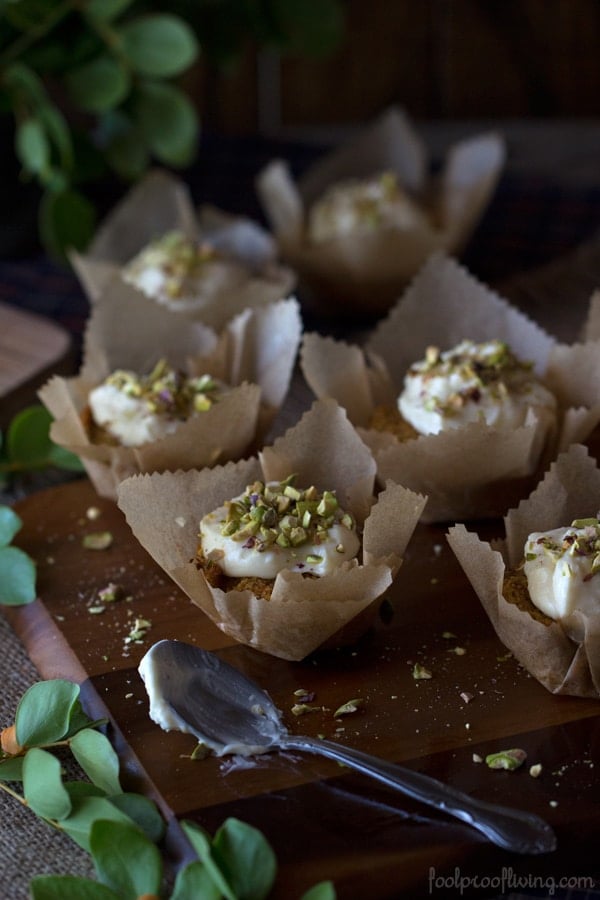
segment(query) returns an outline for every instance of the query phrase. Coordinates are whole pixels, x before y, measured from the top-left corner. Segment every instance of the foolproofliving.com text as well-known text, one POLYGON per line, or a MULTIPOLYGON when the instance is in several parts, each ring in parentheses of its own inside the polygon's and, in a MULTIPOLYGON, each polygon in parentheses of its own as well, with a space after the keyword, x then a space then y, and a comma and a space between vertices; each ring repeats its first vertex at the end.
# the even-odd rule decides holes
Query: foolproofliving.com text
POLYGON ((488 873, 473 875, 464 874, 458 866, 451 872, 438 873, 435 867, 430 867, 428 875, 429 894, 433 895, 437 891, 445 891, 452 890, 457 897, 468 891, 481 890, 489 890, 503 894, 509 891, 522 890, 544 890, 549 897, 554 896, 558 890, 592 890, 596 885, 596 880, 589 876, 566 876, 536 875, 516 872, 510 867, 503 867, 498 874, 488 873))

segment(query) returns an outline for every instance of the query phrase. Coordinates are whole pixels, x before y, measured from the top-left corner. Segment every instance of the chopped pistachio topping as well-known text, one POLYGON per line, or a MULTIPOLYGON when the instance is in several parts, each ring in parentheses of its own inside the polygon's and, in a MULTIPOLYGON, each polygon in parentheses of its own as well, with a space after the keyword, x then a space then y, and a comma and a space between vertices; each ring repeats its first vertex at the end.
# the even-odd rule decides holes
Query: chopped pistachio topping
POLYGON ((187 280, 200 277, 207 262, 215 259, 218 255, 216 248, 208 243, 198 243, 179 231, 171 231, 153 241, 138 254, 123 270, 124 279, 135 283, 147 269, 160 269, 165 279, 165 294, 174 299, 183 295, 187 280))
POLYGON ((352 714, 358 711, 358 709, 364 706, 364 700, 357 698, 348 701, 338 707, 334 714, 334 718, 352 714))
POLYGON ((200 412, 210 409, 219 397, 219 384, 208 374, 188 377, 181 371, 173 367, 164 359, 160 359, 149 374, 139 375, 131 371, 122 369, 117 370, 107 377, 104 383, 114 387, 128 396, 136 398, 144 403, 149 413, 166 415, 177 418, 186 419, 193 411, 200 412))
POLYGON ((413 667, 412 674, 413 679, 418 680, 428 680, 432 678, 432 672, 428 669, 419 663, 415 663, 413 667))
POLYGON ((525 761, 527 757, 527 753, 522 749, 515 748, 487 755, 485 759, 486 765, 492 769, 501 769, 511 771, 518 769, 525 761))
MULTIPOLYGON (((307 544, 318 545, 326 541, 331 527, 338 522, 351 530, 354 526, 354 517, 340 509, 335 494, 329 491, 320 492, 313 486, 306 489, 299 489, 293 484, 297 475, 293 474, 282 481, 268 484, 258 481, 248 485, 242 497, 226 502, 227 514, 221 528, 221 534, 237 541, 247 542, 247 546, 261 552, 274 545, 284 548, 299 547, 307 544)), ((317 564, 323 560, 319 554, 313 554, 306 558, 308 563, 317 564)), ((343 552, 343 545, 338 544, 336 550, 343 552)))
POLYGON ((467 403, 479 403, 484 391, 499 398, 506 396, 509 391, 518 391, 520 386, 527 390, 531 376, 533 364, 519 360, 504 341, 497 340, 475 345, 472 341, 464 341, 451 350, 442 353, 437 346, 427 346, 424 359, 410 367, 407 376, 419 376, 426 382, 434 378, 446 378, 458 374, 465 387, 450 394, 443 399, 436 396, 428 396, 423 403, 427 411, 450 417, 459 413, 467 403))
MULTIPOLYGON (((600 521, 596 518, 589 518, 575 519, 571 524, 572 531, 567 529, 560 541, 549 534, 541 535, 535 542, 535 547, 542 548, 543 552, 549 554, 555 561, 565 556, 591 558, 591 568, 589 574, 584 577, 589 579, 600 571, 600 521)), ((538 555, 534 549, 526 552, 524 557, 528 561, 534 561, 538 555)))
POLYGON ((107 549, 112 545, 113 539, 112 533, 108 531, 89 533, 84 536, 82 540, 82 544, 85 549, 96 550, 102 550, 107 549))

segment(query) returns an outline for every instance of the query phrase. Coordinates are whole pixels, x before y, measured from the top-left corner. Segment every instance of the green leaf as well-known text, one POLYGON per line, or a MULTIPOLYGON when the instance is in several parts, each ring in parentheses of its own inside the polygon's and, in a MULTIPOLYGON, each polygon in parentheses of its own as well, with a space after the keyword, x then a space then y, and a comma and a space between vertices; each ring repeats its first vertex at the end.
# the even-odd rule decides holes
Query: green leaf
POLYGON ((176 87, 158 82, 147 82, 140 86, 135 107, 136 119, 154 156, 165 165, 184 166, 191 162, 197 150, 199 123, 195 108, 186 95, 176 87))
POLYGON ((26 753, 23 766, 23 789, 25 798, 30 808, 38 815, 45 818, 55 820, 61 820, 67 817, 71 811, 71 800, 68 793, 62 784, 61 767, 59 760, 49 752, 34 747, 26 753))
POLYGON ((104 792, 97 786, 86 781, 71 781, 63 783, 66 791, 67 791, 72 802, 75 804, 88 797, 105 797, 104 792))
POLYGON ((107 719, 91 720, 83 710, 80 700, 78 698, 73 705, 70 718, 68 731, 65 737, 72 737, 79 731, 85 728, 92 727, 96 727, 101 724, 106 724, 107 719))
POLYGON ((29 66, 21 62, 16 62, 6 68, 3 75, 3 83, 9 90, 18 92, 28 100, 29 104, 38 107, 48 103, 47 93, 41 80, 33 69, 29 66))
POLYGON ((36 598, 36 569, 33 561, 25 552, 13 546, 0 548, 0 604, 8 606, 20 606, 33 602, 36 598))
POLYGON ((14 537, 22 527, 22 521, 10 506, 1 505, 0 508, 0 546, 6 546, 11 543, 14 537))
POLYGON ((215 885, 202 862, 194 861, 178 871, 173 890, 170 900, 197 900, 201 898, 205 900, 220 900, 222 893, 215 885))
POLYGON ((140 129, 131 122, 127 122, 126 126, 111 139, 105 150, 105 155, 108 163, 120 177, 126 180, 134 180, 143 174, 148 166, 150 159, 150 154, 143 134, 140 129))
POLYGON ((130 88, 130 75, 114 57, 104 54, 91 61, 69 72, 65 79, 65 83, 74 102, 84 110, 95 113, 105 112, 118 106, 127 95, 130 88))
POLYGON ((81 459, 75 454, 53 443, 49 450, 48 459, 48 463, 62 470, 77 472, 83 472, 85 469, 81 459))
POLYGON ((277 869, 277 862, 274 852, 264 836, 259 830, 235 818, 228 818, 216 833, 213 842, 213 854, 221 869, 226 875, 238 900, 262 900, 268 896, 274 883, 277 869))
POLYGON ((68 170, 72 168, 73 162, 73 148, 70 130, 66 120, 58 108, 49 102, 43 102, 38 107, 38 116, 46 132, 49 139, 56 148, 61 166, 68 170))
POLYGON ((38 118, 30 117, 17 124, 15 135, 15 149, 17 157, 27 172, 37 174, 43 172, 50 163, 50 150, 48 140, 44 129, 38 118))
POLYGON ((119 778, 119 760, 108 738, 103 733, 87 728, 78 732, 70 741, 70 749, 79 764, 90 780, 108 795, 120 793, 121 789, 119 778))
POLYGON ((34 877, 30 883, 30 892, 32 900, 119 900, 118 896, 111 889, 100 883, 78 876, 57 876, 46 875, 34 877))
POLYGON ((162 880, 162 861, 160 853, 156 846, 150 841, 134 826, 114 821, 106 821, 98 820, 92 825, 90 836, 90 849, 99 878, 105 884, 117 892, 121 896, 134 899, 144 894, 159 894, 162 880))
POLYGON ((0 781, 4 782, 11 781, 22 781, 22 773, 24 757, 17 757, 7 758, 1 761, 0 762, 0 781))
POLYGON ((110 797, 111 802, 122 812, 126 814, 144 833, 148 839, 157 844, 163 837, 165 829, 165 823, 156 806, 150 799, 140 794, 128 792, 114 795, 110 797))
POLYGON ((171 77, 179 74, 189 67, 195 60, 198 52, 198 46, 194 33, 184 21, 175 16, 167 14, 155 14, 142 17, 128 23, 118 30, 121 38, 121 48, 131 64, 140 74, 159 77, 171 77))
POLYGON ((9 460, 30 467, 45 465, 52 444, 49 435, 52 416, 45 407, 36 404, 25 408, 15 416, 10 423, 6 438, 6 451, 9 460))
POLYGON ((21 30, 26 31, 40 26, 40 22, 52 15, 56 7, 56 0, 18 0, 18 2, 4 3, 2 12, 13 26, 21 30))
POLYGON ((115 19, 123 13, 128 8, 132 5, 133 0, 88 0, 86 8, 86 14, 98 20, 107 22, 115 19))
POLYGON ((47 252, 55 258, 66 259, 67 253, 70 249, 84 250, 94 233, 96 214, 93 206, 83 195, 71 189, 58 192, 46 191, 42 197, 39 212, 39 226, 41 238, 47 252))
POLYGON ((93 823, 99 820, 106 820, 117 823, 125 823, 131 827, 135 827, 128 818, 107 799, 103 797, 88 796, 74 802, 71 814, 67 819, 63 819, 60 824, 62 829, 80 846, 90 853, 90 834, 93 823))
POLYGON ((79 686, 69 681, 58 679, 34 683, 30 686, 19 701, 15 715, 16 739, 20 746, 30 747, 53 743, 63 738, 68 731, 71 713, 80 691, 79 686))
POLYGON ((324 881, 315 885, 303 894, 300 900, 336 900, 336 893, 334 885, 331 881, 324 881))
POLYGON ((228 900, 237 900, 236 896, 219 866, 212 855, 210 838, 201 828, 191 821, 182 821, 181 825, 194 850, 203 864, 210 879, 219 892, 228 900))

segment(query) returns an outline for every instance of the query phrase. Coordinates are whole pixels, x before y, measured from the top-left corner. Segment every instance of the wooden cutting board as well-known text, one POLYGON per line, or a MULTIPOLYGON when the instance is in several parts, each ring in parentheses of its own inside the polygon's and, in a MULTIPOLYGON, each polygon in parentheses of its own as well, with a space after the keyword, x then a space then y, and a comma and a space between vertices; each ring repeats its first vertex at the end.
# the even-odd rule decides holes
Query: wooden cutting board
POLYGON ((61 371, 68 360, 72 349, 70 336, 67 331, 55 323, 43 317, 0 302, 0 427, 4 427, 12 416, 26 405, 37 401, 35 391, 49 374, 61 371))
MULTIPOLYGON (((600 784, 592 767, 600 745, 599 701, 549 695, 503 648, 446 542, 444 527, 420 525, 409 545, 408 555, 374 627, 356 646, 315 655, 300 663, 286 662, 231 642, 184 596, 136 542, 116 505, 98 498, 87 479, 34 494, 15 507, 25 523, 17 543, 37 561, 39 600, 6 613, 43 677, 66 677, 80 681, 88 713, 111 717, 110 734, 122 759, 125 784, 154 796, 169 822, 169 847, 179 857, 187 852, 178 821, 191 818, 213 833, 229 815, 245 820, 264 831, 278 856, 280 871, 275 897, 290 900, 321 879, 333 878, 340 898, 430 897, 457 878, 500 877, 508 871, 523 879, 600 875, 596 846, 600 835, 600 784), (478 833, 322 758, 272 753, 243 765, 231 760, 190 760, 194 738, 162 731, 149 720, 146 694, 136 667, 151 643, 163 638, 181 639, 217 652, 269 690, 291 732, 324 736, 436 776, 480 798, 537 812, 555 827, 560 845, 555 853, 534 858, 510 854, 488 844, 478 833), (526 749, 529 762, 517 772, 494 772, 473 757, 513 747, 526 749), (85 533, 108 530, 114 538, 108 550, 86 550, 81 543, 85 533), (299 688, 312 692, 317 710, 298 717, 291 712, 299 688), (112 582, 122 588, 124 597, 97 613, 98 592, 112 582), (137 617, 152 624, 140 644, 125 641, 137 617), (332 714, 343 703, 357 697, 365 702, 357 714, 337 719, 332 714), (417 661, 433 673, 430 680, 414 680, 412 670, 417 661), (543 766, 538 779, 528 774, 529 763, 543 766)), ((490 534, 499 532, 499 524, 487 523, 490 534)), ((445 895, 458 896, 458 887, 445 895)))

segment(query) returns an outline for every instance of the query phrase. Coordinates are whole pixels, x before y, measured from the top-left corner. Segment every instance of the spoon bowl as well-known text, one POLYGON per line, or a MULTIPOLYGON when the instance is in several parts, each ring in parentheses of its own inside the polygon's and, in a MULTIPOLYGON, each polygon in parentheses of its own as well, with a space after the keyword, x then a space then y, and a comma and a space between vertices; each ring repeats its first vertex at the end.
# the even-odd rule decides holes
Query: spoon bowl
POLYGON ((290 734, 283 724, 278 710, 269 696, 257 684, 213 653, 179 641, 162 640, 152 646, 140 663, 139 670, 150 700, 150 717, 165 730, 178 730, 192 734, 216 755, 235 754, 249 756, 277 750, 296 750, 331 758, 468 824, 499 846, 516 853, 535 854, 550 852, 556 848, 556 835, 545 821, 531 813, 484 802, 426 775, 328 740, 290 734))

